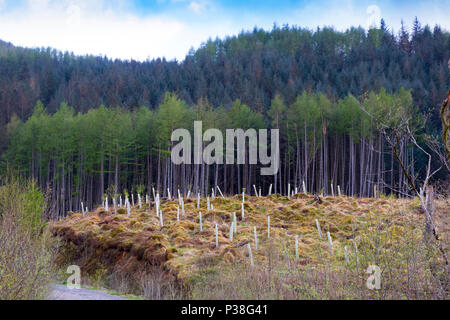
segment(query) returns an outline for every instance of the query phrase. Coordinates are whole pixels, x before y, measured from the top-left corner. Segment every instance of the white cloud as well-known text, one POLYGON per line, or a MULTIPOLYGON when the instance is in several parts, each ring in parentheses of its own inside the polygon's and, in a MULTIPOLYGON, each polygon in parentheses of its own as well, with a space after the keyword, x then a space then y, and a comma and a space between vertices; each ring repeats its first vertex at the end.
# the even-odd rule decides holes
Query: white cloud
POLYGON ((399 13, 388 0, 369 0, 364 4, 350 0, 344 2, 328 1, 327 5, 312 3, 294 8, 288 12, 284 11, 277 12, 259 13, 249 10, 239 12, 227 10, 210 0, 164 0, 183 4, 184 11, 172 11, 168 14, 162 13, 145 15, 133 13, 127 0, 27 0, 27 5, 12 9, 1 10, 2 6, 6 4, 5 0, 0 0, 0 38, 17 45, 31 47, 52 47, 63 51, 67 50, 79 54, 107 55, 112 58, 144 60, 148 57, 152 58, 161 57, 183 59, 191 47, 197 48, 201 43, 209 38, 222 37, 236 34, 243 30, 250 30, 255 26, 270 29, 275 21, 279 25, 286 23, 312 28, 323 25, 334 26, 341 31, 352 25, 365 27, 368 21, 378 20, 377 11, 367 12, 368 7, 375 1, 387 23, 398 31, 401 18, 410 26, 415 14, 423 24, 428 23, 432 25, 439 23, 446 29, 450 29, 450 23, 438 1, 431 1, 418 7, 408 7, 399 13))
POLYGON ((19 46, 32 47, 50 47, 79 54, 106 55, 111 58, 143 60, 162 57, 170 60, 174 59, 183 60, 191 47, 195 48, 210 37, 223 36, 239 31, 231 21, 223 20, 219 23, 215 23, 206 28, 200 23, 190 23, 178 18, 161 13, 150 15, 142 15, 132 14, 130 10, 120 10, 127 7, 127 1, 123 0, 80 0, 76 1, 68 0, 28 0, 27 5, 8 12, 0 12, 0 39, 7 41, 19 46))
POLYGON ((411 25, 415 15, 423 25, 428 24, 432 26, 439 24, 445 29, 450 30, 450 20, 446 15, 445 9, 450 4, 450 0, 432 0, 421 3, 416 3, 409 5, 402 5, 389 0, 365 1, 358 1, 350 0, 342 1, 328 0, 323 2, 312 2, 293 11, 293 14, 285 17, 282 21, 288 23, 304 26, 314 29, 318 26, 333 26, 338 30, 344 30, 352 26, 366 28, 375 25, 379 26, 381 18, 385 19, 386 23, 397 32, 400 28, 402 18, 407 25, 411 25))
POLYGON ((0 39, 12 42, 16 45, 31 47, 45 47, 49 46, 61 50, 72 51, 76 54, 84 54, 107 55, 113 58, 144 60, 149 57, 154 58, 164 56, 169 59, 177 58, 182 59, 192 44, 189 38, 185 37, 187 26, 173 18, 162 15, 156 16, 140 17, 129 14, 119 14, 109 8, 105 8, 99 0, 94 6, 86 1, 78 1, 76 5, 68 2, 63 5, 44 0, 29 0, 26 10, 19 10, 5 14, 0 11, 0 39))
POLYGON ((199 14, 203 12, 205 8, 205 7, 204 3, 200 3, 195 1, 192 1, 188 6, 188 8, 195 12, 195 13, 199 14))

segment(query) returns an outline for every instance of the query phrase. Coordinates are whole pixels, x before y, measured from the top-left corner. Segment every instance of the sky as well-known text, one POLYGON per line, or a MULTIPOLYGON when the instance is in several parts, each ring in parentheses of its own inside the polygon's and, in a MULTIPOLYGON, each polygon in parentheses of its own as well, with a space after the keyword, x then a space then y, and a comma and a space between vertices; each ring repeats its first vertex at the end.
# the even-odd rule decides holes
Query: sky
POLYGON ((111 58, 143 60, 164 57, 168 60, 176 59, 181 62, 191 48, 196 49, 209 38, 221 38, 237 34, 243 30, 251 30, 256 26, 270 31, 275 23, 280 26, 286 24, 313 29, 325 26, 331 26, 342 31, 352 26, 361 26, 365 28, 379 24, 380 19, 384 18, 389 28, 397 34, 402 18, 409 30, 416 15, 422 24, 439 25, 444 29, 450 30, 450 20, 448 16, 449 0, 430 0, 426 1, 406 0, 391 1, 383 0, 317 0, 313 1, 299 0, 247 0, 86 0, 0 0, 0 39, 23 47, 49 47, 82 55, 86 54, 105 55, 111 58))

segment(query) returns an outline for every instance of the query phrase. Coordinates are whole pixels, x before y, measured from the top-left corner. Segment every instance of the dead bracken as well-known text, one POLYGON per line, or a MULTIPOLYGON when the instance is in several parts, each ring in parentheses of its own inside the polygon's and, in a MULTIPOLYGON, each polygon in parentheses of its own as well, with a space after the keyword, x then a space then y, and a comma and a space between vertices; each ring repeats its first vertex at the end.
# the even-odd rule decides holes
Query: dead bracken
MULTIPOLYGON (((264 248, 269 245, 295 253, 295 236, 298 236, 298 259, 305 264, 315 264, 319 255, 330 255, 327 239, 327 231, 331 234, 334 258, 344 261, 345 257, 344 247, 353 248, 352 242, 357 243, 361 250, 372 245, 366 236, 373 230, 389 232, 393 242, 405 236, 407 230, 420 230, 424 219, 419 203, 415 200, 390 197, 375 198, 323 197, 320 202, 315 200, 314 195, 298 194, 289 198, 277 194, 266 197, 245 197, 245 219, 240 218, 241 196, 210 199, 214 209, 207 212, 207 199, 202 199, 198 210, 196 200, 185 199, 185 212, 177 223, 178 200, 161 202, 161 207, 164 217, 163 228, 152 204, 152 211, 145 205, 132 207, 130 218, 125 210, 119 209, 116 215, 111 207, 107 213, 102 206, 84 216, 80 213, 71 213, 63 220, 50 223, 49 228, 53 234, 63 239, 67 249, 76 255, 84 254, 82 269, 86 272, 94 272, 98 262, 109 267, 110 271, 130 272, 147 267, 160 267, 166 275, 188 284, 201 268, 249 260, 247 242, 251 245, 255 264, 265 261, 264 248), (237 227, 231 243, 229 238, 230 226, 233 220, 233 212, 236 212, 237 227), (270 216, 270 240, 267 233, 267 216, 270 216), (199 218, 200 210, 202 214, 203 231, 200 231, 199 218), (258 249, 255 248, 254 226, 258 237, 258 249), (216 247, 216 223, 218 228, 218 247, 216 247), (322 237, 318 233, 316 218, 320 226, 322 237)), ((436 223, 443 237, 444 243, 448 243, 448 229, 443 215, 436 223)), ((436 206, 441 208, 440 212, 450 212, 449 200, 438 200, 436 206)))

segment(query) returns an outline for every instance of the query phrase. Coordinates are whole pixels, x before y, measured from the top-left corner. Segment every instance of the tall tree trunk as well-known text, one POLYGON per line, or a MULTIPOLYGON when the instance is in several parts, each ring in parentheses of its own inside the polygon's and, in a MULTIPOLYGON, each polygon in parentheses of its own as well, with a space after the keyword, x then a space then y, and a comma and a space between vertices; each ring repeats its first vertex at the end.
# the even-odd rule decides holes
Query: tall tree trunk
POLYGON ((104 176, 104 144, 102 140, 101 144, 100 157, 100 187, 99 191, 100 195, 100 202, 102 197, 104 193, 104 183, 105 185, 104 176))
POLYGON ((115 194, 118 194, 119 192, 119 146, 117 142, 116 147, 115 164, 114 183, 114 190, 115 194))

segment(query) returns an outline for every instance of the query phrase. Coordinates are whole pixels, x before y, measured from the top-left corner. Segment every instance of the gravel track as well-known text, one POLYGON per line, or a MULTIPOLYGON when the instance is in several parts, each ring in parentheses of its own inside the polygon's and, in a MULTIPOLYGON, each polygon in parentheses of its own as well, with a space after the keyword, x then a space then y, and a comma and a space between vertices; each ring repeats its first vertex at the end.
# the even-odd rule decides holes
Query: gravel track
POLYGON ((51 291, 49 295, 49 300, 125 300, 124 298, 119 296, 113 295, 98 291, 85 289, 82 288, 78 289, 70 289, 64 285, 57 285, 55 284, 51 286, 51 291))

